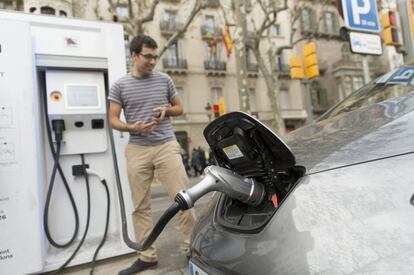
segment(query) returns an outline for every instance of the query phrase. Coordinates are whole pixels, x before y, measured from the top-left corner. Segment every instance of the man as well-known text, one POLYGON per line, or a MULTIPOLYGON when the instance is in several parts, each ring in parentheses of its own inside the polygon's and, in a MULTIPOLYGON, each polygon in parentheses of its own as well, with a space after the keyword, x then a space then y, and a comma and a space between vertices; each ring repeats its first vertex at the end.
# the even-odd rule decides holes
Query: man
MULTIPOLYGON (((128 175, 134 206, 133 219, 136 241, 142 244, 154 227, 150 210, 151 186, 155 171, 159 180, 172 200, 180 190, 187 188, 188 180, 180 155, 180 146, 176 140, 169 116, 177 116, 183 114, 183 108, 172 80, 168 75, 154 70, 155 65, 158 58, 157 51, 157 44, 150 36, 140 35, 131 40, 130 51, 134 64, 132 73, 119 79, 112 86, 108 98, 110 102, 109 118, 112 128, 130 133, 130 138, 125 150, 128 175), (123 108, 126 122, 120 121, 120 113, 123 108)), ((138 258, 132 266, 120 272, 121 275, 133 274, 157 266, 157 258, 156 249, 153 245, 145 251, 138 253, 138 258)), ((190 236, 195 219, 193 209, 179 213, 179 224, 183 239, 183 250, 188 258, 190 236)))

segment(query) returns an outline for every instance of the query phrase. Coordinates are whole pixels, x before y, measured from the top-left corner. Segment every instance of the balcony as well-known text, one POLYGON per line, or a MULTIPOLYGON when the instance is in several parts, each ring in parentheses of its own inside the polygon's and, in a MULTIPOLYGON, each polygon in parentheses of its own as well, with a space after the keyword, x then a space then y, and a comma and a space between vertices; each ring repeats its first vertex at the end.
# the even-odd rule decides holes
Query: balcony
POLYGON ((217 38, 221 39, 222 35, 222 28, 214 26, 214 27, 207 25, 206 26, 205 24, 201 26, 201 32, 202 38, 208 40, 212 39, 217 38))
POLYGON ((207 7, 212 8, 218 8, 220 5, 220 0, 207 0, 207 7))
POLYGON ((279 73, 279 77, 290 77, 290 66, 288 64, 280 63, 279 63, 275 71, 278 73, 279 73))
POLYGON ((247 62, 246 66, 247 72, 247 76, 253 77, 257 77, 258 75, 259 70, 258 65, 259 64, 248 62, 247 62))
POLYGON ((160 30, 162 35, 169 36, 182 29, 184 24, 173 21, 162 20, 164 21, 160 21, 160 30))
POLYGON ((318 35, 321 37, 331 39, 338 39, 340 38, 339 27, 337 29, 331 30, 327 30, 326 28, 322 28, 319 32, 318 35))
POLYGON ((204 67, 207 72, 208 75, 225 75, 226 69, 226 62, 222 61, 212 60, 205 60, 204 63, 204 67))
POLYGON ((165 58, 161 61, 163 61, 163 67, 165 72, 171 74, 186 74, 187 72, 188 67, 187 66, 187 60, 185 59, 179 59, 165 58))

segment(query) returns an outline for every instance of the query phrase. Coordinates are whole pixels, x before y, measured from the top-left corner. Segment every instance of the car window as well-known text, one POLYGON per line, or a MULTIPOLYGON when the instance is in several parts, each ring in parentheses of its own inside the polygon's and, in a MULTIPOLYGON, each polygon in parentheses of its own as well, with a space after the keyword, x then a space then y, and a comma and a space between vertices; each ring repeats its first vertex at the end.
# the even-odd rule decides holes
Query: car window
POLYGON ((400 83, 390 82, 391 75, 395 72, 395 70, 375 80, 356 91, 349 96, 321 117, 321 119, 324 119, 355 110, 359 108, 371 105, 390 99, 406 95, 414 92, 414 83, 413 79, 408 82, 400 83))

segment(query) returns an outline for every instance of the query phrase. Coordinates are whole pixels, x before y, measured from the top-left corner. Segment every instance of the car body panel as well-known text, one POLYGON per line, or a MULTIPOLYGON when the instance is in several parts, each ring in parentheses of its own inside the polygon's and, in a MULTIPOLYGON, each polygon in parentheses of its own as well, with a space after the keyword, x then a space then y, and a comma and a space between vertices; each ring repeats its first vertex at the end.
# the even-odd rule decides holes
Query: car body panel
POLYGON ((210 273, 239 274, 346 274, 359 273, 376 274, 380 273, 411 274, 414 266, 414 206, 410 204, 410 199, 414 192, 414 187, 412 173, 414 165, 414 154, 380 160, 306 176, 302 180, 295 190, 278 209, 273 218, 259 234, 241 234, 223 229, 213 221, 213 211, 209 210, 197 226, 192 245, 194 262, 202 264, 210 273), (392 184, 398 178, 398 185, 392 184), (385 173, 378 174, 378 170, 385 173), (391 169, 398 166, 400 169, 391 169))
POLYGON ((414 136, 414 93, 407 96, 396 98, 327 119, 299 129, 288 135, 284 139, 294 153, 297 165, 305 166, 308 173, 314 173, 320 171, 385 157, 414 151, 414 136))
POLYGON ((366 86, 368 93, 364 94, 364 87, 354 93, 356 99, 360 97, 365 105, 354 109, 337 109, 336 115, 329 117, 329 113, 323 119, 285 136, 284 140, 294 154, 296 164, 306 168, 306 173, 281 203, 260 232, 246 233, 225 228, 217 223, 217 195, 194 228, 191 250, 194 263, 210 274, 408 274, 413 274, 414 266, 414 96, 412 81, 403 84, 404 96, 395 96, 392 91, 382 99, 381 89, 386 92, 387 86, 381 79, 366 86))

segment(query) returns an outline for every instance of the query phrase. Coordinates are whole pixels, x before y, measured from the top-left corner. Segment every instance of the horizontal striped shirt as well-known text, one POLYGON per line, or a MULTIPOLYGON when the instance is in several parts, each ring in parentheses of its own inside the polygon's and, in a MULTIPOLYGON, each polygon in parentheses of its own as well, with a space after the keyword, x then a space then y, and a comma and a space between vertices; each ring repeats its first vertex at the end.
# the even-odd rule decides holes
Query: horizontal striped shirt
MULTIPOLYGON (((131 75, 127 75, 117 80, 112 86, 109 93, 108 99, 121 104, 124 111, 125 119, 128 124, 132 124, 140 120, 145 123, 150 121, 155 114, 152 110, 157 107, 168 106, 172 98, 178 94, 172 80, 167 74, 157 71, 153 71, 149 76, 143 77, 136 77, 131 75)), ((129 143, 131 143, 148 146, 161 144, 172 140, 176 140, 170 118, 166 116, 156 127, 151 133, 141 133, 143 134, 130 133, 129 143)))

